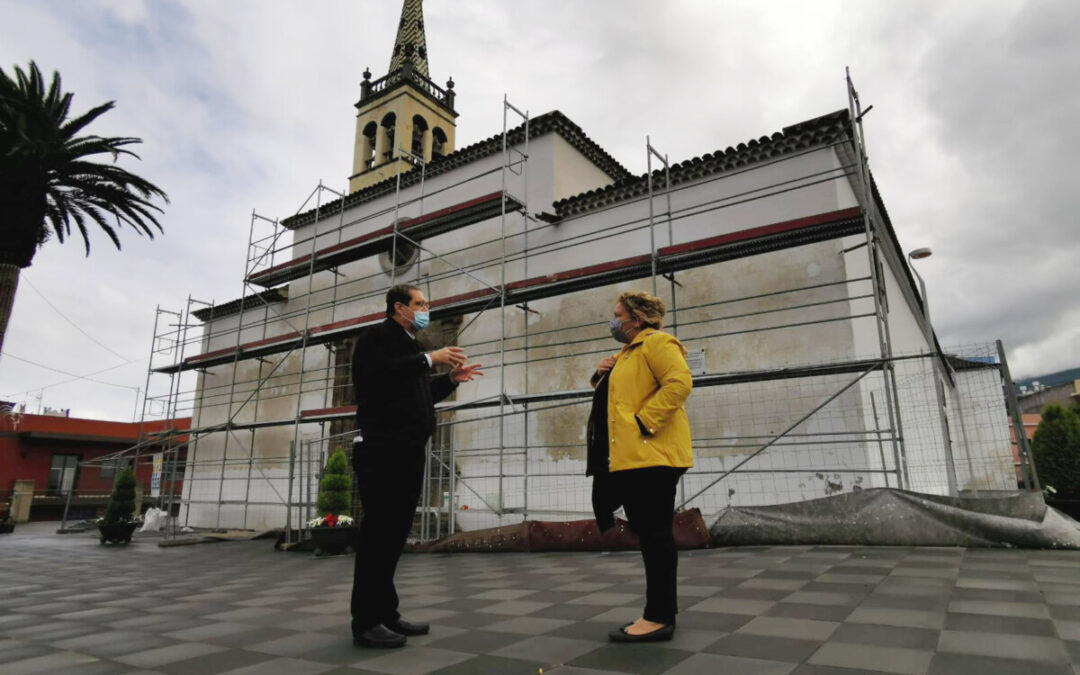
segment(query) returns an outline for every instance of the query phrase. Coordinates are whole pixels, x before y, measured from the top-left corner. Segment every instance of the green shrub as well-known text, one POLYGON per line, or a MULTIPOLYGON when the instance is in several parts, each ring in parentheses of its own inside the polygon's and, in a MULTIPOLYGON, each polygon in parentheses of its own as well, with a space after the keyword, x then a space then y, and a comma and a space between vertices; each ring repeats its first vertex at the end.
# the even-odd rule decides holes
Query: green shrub
POLYGON ((1043 485, 1052 486, 1059 495, 1075 495, 1080 492, 1080 417, 1071 410, 1058 404, 1050 404, 1042 411, 1042 419, 1035 432, 1032 444, 1032 452, 1040 481, 1043 485))
POLYGON ((320 490, 317 500, 317 511, 320 516, 324 516, 330 513, 337 515, 350 515, 351 497, 351 478, 348 471, 348 464, 343 450, 339 449, 332 454, 327 462, 324 474, 320 482, 320 490))
POLYGON ((135 476, 132 470, 128 468, 121 472, 115 482, 104 516, 104 523, 109 524, 127 522, 131 521, 135 508, 135 493, 136 483, 135 476))

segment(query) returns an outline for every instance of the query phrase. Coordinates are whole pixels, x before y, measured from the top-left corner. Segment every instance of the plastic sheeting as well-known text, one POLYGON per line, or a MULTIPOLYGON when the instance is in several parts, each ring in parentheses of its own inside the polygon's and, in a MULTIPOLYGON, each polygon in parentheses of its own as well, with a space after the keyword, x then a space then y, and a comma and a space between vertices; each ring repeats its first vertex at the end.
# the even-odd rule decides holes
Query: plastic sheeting
POLYGON ((714 546, 766 545, 840 545, 937 546, 1080 549, 1080 524, 1045 504, 1040 493, 1012 493, 982 497, 941 497, 888 488, 876 488, 803 502, 761 507, 730 507, 722 511, 710 529, 714 546))
MULTIPOLYGON (((582 551, 633 550, 639 548, 639 542, 624 520, 616 519, 616 526, 601 534, 594 519, 563 522, 528 521, 514 525, 461 533, 433 542, 415 545, 412 550, 418 552, 485 552, 508 551, 582 551)), ((710 542, 708 530, 699 509, 692 509, 674 514, 673 523, 677 548, 686 549, 707 547, 710 542)))

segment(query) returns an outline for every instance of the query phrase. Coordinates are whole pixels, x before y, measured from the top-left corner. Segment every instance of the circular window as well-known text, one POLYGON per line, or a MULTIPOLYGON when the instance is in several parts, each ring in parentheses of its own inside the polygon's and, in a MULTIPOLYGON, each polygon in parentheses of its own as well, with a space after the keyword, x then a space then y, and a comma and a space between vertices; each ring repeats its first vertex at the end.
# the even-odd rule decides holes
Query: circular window
POLYGON ((387 275, 402 276, 416 263, 419 257, 419 248, 411 242, 399 238, 395 246, 379 255, 379 261, 382 268, 387 275))

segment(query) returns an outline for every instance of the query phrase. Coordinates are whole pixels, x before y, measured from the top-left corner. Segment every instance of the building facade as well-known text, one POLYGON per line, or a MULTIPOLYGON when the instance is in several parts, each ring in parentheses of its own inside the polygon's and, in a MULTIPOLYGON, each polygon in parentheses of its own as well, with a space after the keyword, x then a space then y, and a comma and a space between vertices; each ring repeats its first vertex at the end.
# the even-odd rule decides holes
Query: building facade
POLYGON ((617 350, 605 327, 616 297, 629 288, 653 291, 670 306, 666 327, 687 346, 696 384, 688 404, 697 463, 680 487, 680 504, 712 514, 727 506, 796 501, 882 485, 941 494, 1016 487, 999 364, 991 358, 942 357, 896 234, 865 160, 856 92, 849 90, 849 107, 642 175, 633 175, 560 111, 529 119, 507 101, 503 111, 521 122, 484 141, 455 150, 452 82, 443 90, 430 82, 420 0, 406 0, 389 72, 372 85, 366 72, 358 109, 351 191, 279 223, 254 225, 245 278, 252 294, 243 300, 199 310, 203 328, 195 349, 160 372, 199 371, 183 499, 184 517, 192 525, 260 528, 300 523, 311 511, 315 483, 326 453, 351 436, 353 413, 348 364, 352 336, 383 318, 384 294, 392 283, 414 282, 432 299, 433 326, 422 337, 431 348, 457 343, 486 367, 486 377, 464 385, 440 409, 440 427, 432 441, 422 514, 437 530, 478 528, 517 520, 583 518, 591 511, 584 469, 584 433, 590 393, 586 385, 599 359, 617 350))

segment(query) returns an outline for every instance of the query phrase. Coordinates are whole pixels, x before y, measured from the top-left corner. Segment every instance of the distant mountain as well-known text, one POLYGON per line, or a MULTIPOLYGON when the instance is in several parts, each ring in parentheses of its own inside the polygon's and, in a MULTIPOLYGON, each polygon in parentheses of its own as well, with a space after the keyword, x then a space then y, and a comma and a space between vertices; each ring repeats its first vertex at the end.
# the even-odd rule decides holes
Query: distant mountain
POLYGON ((1026 386, 1030 388, 1034 381, 1038 381, 1041 386, 1048 387, 1071 382, 1080 378, 1080 368, 1072 368, 1074 369, 1065 370, 1054 373, 1026 378, 1022 380, 1017 380, 1015 384, 1019 387, 1026 386))

